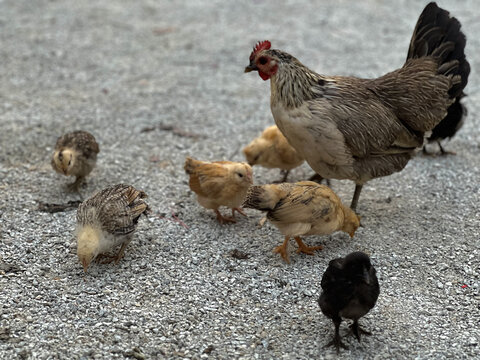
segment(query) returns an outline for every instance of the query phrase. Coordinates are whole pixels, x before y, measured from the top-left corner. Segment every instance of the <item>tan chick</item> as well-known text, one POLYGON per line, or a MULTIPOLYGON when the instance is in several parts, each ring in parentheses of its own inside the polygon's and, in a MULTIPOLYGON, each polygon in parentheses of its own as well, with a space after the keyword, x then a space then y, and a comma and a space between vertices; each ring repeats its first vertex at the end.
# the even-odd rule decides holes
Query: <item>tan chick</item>
POLYGON ((125 248, 131 240, 140 216, 147 213, 149 208, 144 200, 147 196, 145 192, 136 189, 131 185, 118 184, 107 188, 97 193, 82 203, 79 207, 77 213, 77 227, 76 231, 77 241, 77 251, 78 257, 86 273, 89 264, 95 259, 100 257, 108 259, 102 263, 107 263, 113 261, 118 262, 123 256, 125 248), (119 246, 121 247, 115 256, 105 254, 119 246))
POLYGON ((187 156, 184 167, 186 173, 190 176, 189 183, 190 189, 196 193, 200 205, 208 209, 214 210, 220 223, 235 222, 234 215, 235 211, 246 216, 240 207, 245 198, 248 188, 253 184, 252 175, 252 169, 248 164, 244 163, 225 161, 208 162, 196 160, 187 156), (224 217, 219 211, 219 206, 225 206, 232 209, 232 217, 224 217))
POLYGON ((261 136, 255 139, 242 150, 248 162, 251 166, 258 165, 268 168, 278 168, 284 171, 284 176, 281 182, 285 182, 291 169, 293 169, 301 165, 305 161, 288 142, 276 125, 267 128, 262 132, 261 136))
POLYGON ((99 152, 99 146, 93 135, 85 131, 74 131, 65 134, 57 139, 54 153, 52 157, 51 164, 55 171, 66 176, 76 176, 76 181, 68 186, 76 190, 85 177, 92 171, 96 164, 97 155, 99 152))
POLYGON ((267 212, 267 219, 280 230, 285 237, 283 244, 275 248, 273 252, 280 253, 283 259, 288 263, 289 257, 287 250, 288 242, 291 237, 295 238, 299 248, 297 252, 312 254, 316 250, 322 249, 322 246, 307 247, 302 241, 300 236, 307 235, 327 235, 337 231, 343 231, 353 237, 360 224, 360 219, 350 208, 343 205, 340 199, 329 187, 310 181, 304 181, 295 183, 272 184, 250 187, 244 204, 244 208, 251 208, 267 212))

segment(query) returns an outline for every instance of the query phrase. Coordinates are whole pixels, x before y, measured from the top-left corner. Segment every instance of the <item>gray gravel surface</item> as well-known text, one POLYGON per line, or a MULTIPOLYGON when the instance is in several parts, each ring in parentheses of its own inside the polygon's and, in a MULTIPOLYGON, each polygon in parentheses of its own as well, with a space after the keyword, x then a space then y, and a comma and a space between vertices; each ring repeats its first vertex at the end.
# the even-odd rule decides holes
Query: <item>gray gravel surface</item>
MULTIPOLYGON (((472 67, 465 103, 470 111, 465 126, 447 146, 457 156, 414 158, 401 173, 366 184, 358 207, 364 225, 352 240, 345 234, 308 238, 307 244, 325 244, 324 250, 312 256, 298 255, 291 244, 291 264, 286 264, 271 250, 283 240, 279 232, 269 224, 260 229, 254 226, 262 215, 252 210, 235 225, 219 226, 212 213, 200 207, 189 189, 182 165, 186 155, 213 160, 242 160, 241 148, 273 122, 269 108, 270 86, 255 74, 243 74, 252 47, 257 40, 270 39, 274 47, 284 49, 320 73, 375 77, 403 65, 413 27, 427 1, 244 1, 60 1, 0 0, 0 359, 102 359, 125 358, 304 359, 337 357, 333 348, 322 348, 333 336, 333 324, 321 314, 317 304, 321 276, 329 260, 358 249, 369 253, 379 274, 381 293, 376 307, 360 322, 374 334, 358 343, 352 337, 345 340, 350 350, 342 350, 339 358, 415 358, 428 359, 480 357, 480 220, 479 89, 480 9, 476 1, 439 1, 459 19, 468 38, 466 53, 472 67), (92 265, 86 277, 77 259, 74 236, 75 210, 53 213, 38 211, 39 203, 64 203, 86 197, 108 185, 120 182, 128 183, 146 191, 154 214, 142 220, 124 259, 117 265, 92 265), (101 147, 98 164, 80 195, 66 192, 66 183, 72 181, 53 172, 48 164, 57 136, 77 128, 93 132, 101 147), (231 256, 234 248, 249 255, 245 260, 231 256)), ((279 178, 278 171, 255 168, 255 183, 267 183, 279 178)), ((353 192, 353 183, 333 181, 333 187, 348 203, 353 192)), ((311 171, 306 165, 293 171, 291 180, 303 180, 311 171)))

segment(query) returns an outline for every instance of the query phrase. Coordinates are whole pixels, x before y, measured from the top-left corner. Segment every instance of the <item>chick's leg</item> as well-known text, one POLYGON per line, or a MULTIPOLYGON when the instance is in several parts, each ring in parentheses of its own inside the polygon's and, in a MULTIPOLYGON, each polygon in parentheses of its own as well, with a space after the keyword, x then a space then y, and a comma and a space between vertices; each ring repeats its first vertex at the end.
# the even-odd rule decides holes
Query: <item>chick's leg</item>
POLYGON ((295 237, 295 239, 299 247, 297 251, 297 253, 303 253, 311 255, 313 255, 315 250, 321 250, 324 248, 321 246, 316 246, 310 247, 303 243, 303 242, 300 237, 295 237))
POLYGON ((243 212, 244 211, 240 208, 232 208, 232 218, 236 217, 235 216, 235 211, 236 211, 242 215, 246 217, 248 216, 243 212))
POLYGON ((372 335, 372 333, 368 331, 361 328, 358 323, 358 320, 355 320, 351 326, 350 324, 350 329, 352 334, 357 338, 358 342, 360 342, 360 334, 368 335, 368 336, 372 335))
POLYGON ((333 322, 335 326, 335 334, 333 340, 324 346, 324 347, 335 346, 337 351, 338 354, 339 352, 339 348, 341 347, 345 349, 349 349, 348 348, 341 340, 339 332, 340 323, 341 323, 341 317, 337 317, 332 319, 333 322))
POLYGON ((75 181, 67 186, 70 191, 78 191, 82 182, 83 182, 84 178, 85 177, 79 176, 77 176, 75 181))
POLYGON ((218 209, 214 209, 215 212, 217 216, 217 220, 218 220, 220 224, 231 223, 236 223, 236 220, 234 218, 230 218, 222 216, 218 209))
POLYGON ((130 242, 130 240, 129 240, 127 241, 126 241, 122 244, 120 249, 118 253, 114 259, 115 260, 115 264, 117 264, 121 258, 123 258, 125 250, 125 249, 130 242))
POLYGON ((285 262, 290 263, 289 258, 289 256, 287 250, 289 238, 290 237, 286 236, 284 241, 283 244, 274 248, 273 252, 278 253, 281 255, 285 262))

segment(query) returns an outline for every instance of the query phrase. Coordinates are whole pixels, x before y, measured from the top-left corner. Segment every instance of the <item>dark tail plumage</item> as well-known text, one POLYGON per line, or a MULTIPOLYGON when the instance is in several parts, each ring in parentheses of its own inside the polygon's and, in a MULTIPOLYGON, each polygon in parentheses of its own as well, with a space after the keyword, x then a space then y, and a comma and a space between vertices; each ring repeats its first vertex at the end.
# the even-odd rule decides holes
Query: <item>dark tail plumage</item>
POLYGON ((466 59, 464 51, 466 43, 466 37, 461 31, 461 23, 455 18, 450 16, 449 12, 438 7, 436 3, 430 2, 425 8, 419 18, 412 37, 407 57, 407 60, 411 58, 418 58, 426 56, 436 57, 439 61, 438 73, 446 75, 458 76, 461 80, 453 86, 449 91, 450 97, 455 100, 448 110, 448 114, 433 130, 432 135, 429 139, 430 141, 439 140, 453 136, 463 123, 463 119, 466 114, 466 110, 459 100, 466 95, 462 92, 467 84, 470 71, 470 65, 466 59))

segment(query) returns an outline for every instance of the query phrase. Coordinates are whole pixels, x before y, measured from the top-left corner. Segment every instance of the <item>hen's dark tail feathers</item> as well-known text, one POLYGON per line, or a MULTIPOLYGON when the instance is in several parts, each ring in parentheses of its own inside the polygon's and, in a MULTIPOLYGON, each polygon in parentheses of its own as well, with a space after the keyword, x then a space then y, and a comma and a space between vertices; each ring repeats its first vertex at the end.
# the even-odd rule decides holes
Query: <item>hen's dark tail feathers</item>
POLYGON ((470 71, 470 66, 465 56, 464 51, 466 43, 466 37, 461 31, 461 23, 455 18, 450 16, 449 12, 443 9, 439 8, 435 2, 431 2, 425 7, 418 20, 411 41, 407 57, 407 60, 411 58, 418 58, 426 56, 432 56, 439 59, 439 65, 438 73, 446 75, 459 75, 462 81, 453 86, 449 91, 451 98, 456 98, 462 95, 463 90, 467 84, 470 71))
POLYGON ((465 96, 463 90, 467 84, 470 71, 470 65, 466 59, 464 51, 466 43, 466 37, 461 31, 461 23, 455 18, 450 16, 449 12, 443 9, 439 8, 435 2, 431 2, 425 7, 418 20, 411 41, 407 57, 407 60, 411 58, 418 58, 426 56, 432 56, 439 59, 439 65, 438 73, 446 75, 451 75, 458 76, 462 79, 449 90, 449 96, 456 101, 449 107, 447 116, 433 129, 432 135, 429 139, 430 141, 443 139, 447 137, 452 137, 462 125, 464 117, 466 114, 466 108, 460 103, 460 99, 465 96))

